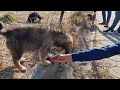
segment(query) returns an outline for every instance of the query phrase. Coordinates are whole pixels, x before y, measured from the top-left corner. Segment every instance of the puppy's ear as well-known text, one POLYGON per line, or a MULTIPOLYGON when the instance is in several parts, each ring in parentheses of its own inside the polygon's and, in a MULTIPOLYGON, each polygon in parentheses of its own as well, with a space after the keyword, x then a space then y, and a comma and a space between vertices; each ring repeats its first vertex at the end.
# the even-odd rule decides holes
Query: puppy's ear
POLYGON ((0 23, 0 31, 3 27, 3 26, 1 22, 0 23))

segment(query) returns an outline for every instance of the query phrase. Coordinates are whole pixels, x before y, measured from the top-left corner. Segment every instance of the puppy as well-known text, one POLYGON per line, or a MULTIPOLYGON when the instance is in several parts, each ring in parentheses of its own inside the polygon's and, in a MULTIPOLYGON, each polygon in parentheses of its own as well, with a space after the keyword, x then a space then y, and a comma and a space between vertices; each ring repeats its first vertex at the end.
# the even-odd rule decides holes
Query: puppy
POLYGON ((65 52, 66 54, 71 53, 73 46, 73 40, 72 36, 67 33, 61 32, 63 31, 59 31, 51 30, 46 28, 42 28, 39 26, 20 26, 12 27, 7 30, 3 32, 2 31, 4 30, 1 30, 3 26, 2 25, 1 23, 0 26, 0 34, 4 36, 6 39, 6 43, 7 47, 10 51, 11 55, 13 59, 13 61, 16 67, 17 68, 22 72, 26 72, 26 67, 25 67, 20 64, 20 60, 25 51, 28 51, 26 52, 38 50, 39 52, 39 60, 41 60, 41 64, 43 65, 47 65, 50 64, 50 61, 46 60, 48 52, 50 51, 52 47, 57 46, 63 47, 65 50, 65 52))

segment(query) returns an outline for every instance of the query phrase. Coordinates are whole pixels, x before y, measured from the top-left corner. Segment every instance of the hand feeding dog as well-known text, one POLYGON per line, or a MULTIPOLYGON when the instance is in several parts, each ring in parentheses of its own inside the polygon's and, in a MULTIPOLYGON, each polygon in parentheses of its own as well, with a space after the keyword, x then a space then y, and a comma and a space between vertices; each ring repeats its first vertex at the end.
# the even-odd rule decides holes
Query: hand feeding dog
POLYGON ((73 40, 72 36, 67 33, 60 31, 53 30, 46 28, 42 28, 39 26, 33 26, 35 25, 27 26, 24 25, 22 26, 11 27, 4 31, 4 29, 2 29, 2 24, 0 24, 0 35, 3 35, 6 39, 6 43, 7 47, 9 50, 13 60, 13 62, 17 69, 22 72, 26 72, 26 70, 27 70, 25 66, 21 65, 20 60, 25 51, 29 52, 30 51, 34 51, 38 50, 39 52, 39 59, 42 65, 47 65, 51 63, 49 60, 46 60, 48 52, 50 51, 52 47, 57 46, 63 47, 65 50, 66 55, 67 53, 71 53, 73 46, 73 40))
POLYGON ((48 56, 46 60, 49 60, 49 56, 50 57, 54 55, 61 54, 65 54, 65 49, 63 47, 55 46, 54 47, 53 46, 48 54, 48 56))

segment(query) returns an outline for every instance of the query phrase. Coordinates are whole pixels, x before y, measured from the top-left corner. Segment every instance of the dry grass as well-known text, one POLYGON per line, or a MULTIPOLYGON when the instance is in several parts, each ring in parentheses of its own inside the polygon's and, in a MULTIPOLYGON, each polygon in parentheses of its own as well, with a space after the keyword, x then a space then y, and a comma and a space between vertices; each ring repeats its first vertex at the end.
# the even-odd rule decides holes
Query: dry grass
MULTIPOLYGON (((75 41, 77 48, 79 48, 81 50, 89 49, 86 47, 86 43, 87 44, 89 48, 89 45, 91 38, 90 34, 91 35, 90 31, 91 27, 90 28, 88 22, 85 21, 87 21, 87 17, 85 16, 89 15, 87 14, 92 12, 87 12, 83 11, 85 12, 77 12, 77 15, 76 13, 72 14, 71 18, 69 19, 72 19, 72 23, 67 23, 68 25, 69 26, 64 28, 71 28, 69 29, 68 29, 70 33, 73 33, 71 34, 75 37, 76 43, 75 41), (78 26, 81 26, 81 29, 77 30, 76 29, 73 24, 73 23, 78 26), (86 42, 84 40, 85 38, 86 42), (77 35, 76 33, 77 31, 77 35)), ((93 68, 91 64, 91 62, 73 62, 75 63, 68 62, 70 63, 62 64, 61 64, 60 68, 57 73, 56 71, 56 76, 53 78, 58 79, 97 79, 98 77, 98 75, 97 75, 95 70, 93 68)), ((106 63, 104 61, 100 63, 98 60, 96 66, 102 79, 107 79, 105 78, 109 79, 112 78, 109 74, 109 70, 105 66, 106 63)), ((67 26, 66 24, 65 26, 67 26)))
MULTIPOLYGON (((14 64, 13 64, 11 56, 9 51, 6 46, 6 42, 4 37, 0 35, 0 78, 3 79, 16 79, 23 78, 21 77, 25 74, 23 73, 19 72, 15 69, 17 68, 14 68, 14 64)), ((56 28, 60 28, 58 24, 59 19, 60 15, 60 12, 58 11, 50 11, 52 12, 48 11, 40 11, 42 12, 37 12, 45 19, 43 19, 41 24, 43 25, 41 26, 47 27, 45 26, 49 26, 53 28, 55 27, 56 28)), ((9 26, 14 25, 14 26, 22 24, 26 24, 26 22, 28 15, 32 12, 30 11, 19 11, 21 12, 17 11, 1 11, 1 16, 7 13, 13 14, 12 15, 14 18, 14 22, 13 22, 9 24, 4 24, 4 28, 9 28, 9 26)), ((27 62, 23 63, 26 67, 27 65, 27 68, 31 68, 36 63, 38 59, 35 59, 36 58, 38 57, 34 57, 34 53, 37 53, 35 52, 29 52, 31 53, 27 53, 22 56, 26 59, 27 62), (33 60, 34 58, 35 60, 33 60)), ((64 20, 66 20, 66 18, 68 18, 70 14, 66 13, 65 14, 64 20)), ((70 28, 66 28, 67 30, 70 28)))
MULTIPOLYGON (((41 25, 45 27, 50 27, 60 29, 71 34, 73 36, 74 40, 74 48, 77 49, 79 49, 78 48, 82 50, 85 49, 85 45, 83 39, 83 37, 76 31, 76 27, 74 26, 74 22, 78 22, 77 24, 83 23, 80 25, 82 26, 87 26, 88 22, 85 21, 87 20, 85 16, 90 12, 82 12, 82 14, 78 14, 77 16, 74 15, 74 11, 65 12, 64 19, 63 17, 62 27, 60 27, 58 21, 59 23, 60 11, 37 11, 44 19, 42 21, 41 25), (70 16, 72 17, 73 21, 71 23, 71 19, 70 16), (73 16, 71 16, 72 14, 73 16)), ((5 42, 6 42, 4 37, 0 35, 0 79, 21 79, 24 74, 25 73, 18 72, 14 67, 10 53, 7 48, 5 42)), ((92 74, 93 74, 93 71, 92 71, 89 63, 88 62, 84 63, 76 62, 77 63, 73 63, 61 64, 61 68, 60 69, 57 73, 56 71, 56 77, 53 78, 68 78, 72 79, 85 78, 94 78, 92 74), (87 67, 89 68, 86 68, 87 67)), ((26 22, 28 15, 33 11, 2 11, 1 10, 0 15, 6 14, 4 13, 9 13, 13 16, 14 20, 13 22, 9 24, 5 24, 4 26, 5 28, 10 26, 13 25, 19 25, 26 24, 26 22)), ((31 68, 38 62, 38 58, 36 54, 38 52, 30 52, 23 55, 24 59, 25 57, 26 62, 22 63, 28 68, 31 68)), ((85 32, 87 36, 88 34, 90 29, 88 28, 87 28, 82 31, 83 33, 85 32)))

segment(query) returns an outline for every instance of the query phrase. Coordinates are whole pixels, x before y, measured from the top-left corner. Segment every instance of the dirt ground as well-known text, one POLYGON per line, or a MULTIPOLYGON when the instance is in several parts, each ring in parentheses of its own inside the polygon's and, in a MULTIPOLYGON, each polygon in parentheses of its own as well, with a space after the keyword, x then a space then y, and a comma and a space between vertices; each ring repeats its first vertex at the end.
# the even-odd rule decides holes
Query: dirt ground
MULTIPOLYGON (((92 68, 91 63, 91 62, 77 62, 73 63, 61 64, 61 67, 57 73, 56 71, 56 76, 53 78, 60 79, 90 79, 88 78, 93 79, 97 78, 96 73, 92 68)), ((4 37, 0 35, 0 79, 22 79, 22 76, 24 76, 24 73, 19 72, 14 66, 13 62, 12 61, 12 57, 11 59, 10 53, 7 48, 5 43, 6 43, 5 39, 4 37)), ((47 21, 47 24, 53 23, 53 25, 58 22, 60 15, 60 11, 37 11, 44 19, 43 18, 42 23, 46 23, 47 21)), ((28 16, 32 11, 2 11, 1 10, 0 15, 5 13, 8 12, 12 14, 14 16, 15 20, 13 23, 13 24, 16 23, 22 24, 26 23, 27 18, 28 16)), ((37 57, 34 55, 38 52, 28 52, 30 53, 25 53, 23 57, 23 59, 27 60, 23 64, 28 68, 32 68, 38 61, 37 57)), ((67 31, 69 32, 73 35, 76 42, 77 42, 78 38, 80 38, 79 43, 78 45, 80 46, 79 49, 84 50, 86 49, 86 46, 83 40, 82 34, 79 35, 81 36, 77 36, 74 30, 70 29, 72 30, 67 31)), ((104 67, 104 62, 97 62, 97 64, 96 65, 101 68, 101 70, 100 72, 103 77, 104 78, 109 76, 105 76, 109 73, 107 69, 105 68, 104 67)), ((67 11, 63 20, 65 23, 69 22, 68 20, 69 16, 74 12, 68 11, 67 11)), ((88 32, 86 32, 85 38, 88 38, 88 43, 91 37, 91 35, 88 35, 88 32)), ((68 26, 66 26, 66 29, 71 28, 68 26)), ((3 26, 7 27, 7 24, 3 26)))
MULTIPOLYGON (((14 66, 13 61, 12 63, 12 58, 9 51, 6 46, 6 41, 4 37, 0 35, 0 79, 21 79, 24 74, 24 73, 19 72, 14 66)), ((12 23, 12 25, 17 24, 22 24, 26 23, 26 21, 28 17, 28 15, 32 12, 34 11, 0 11, 0 15, 5 15, 3 14, 10 13, 14 18, 14 22, 13 22, 10 24, 4 24, 4 28, 9 27, 12 23)), ((60 11, 37 11, 40 15, 41 16, 43 17, 42 23, 44 24, 44 23, 48 25, 46 26, 51 26, 56 24, 54 23, 58 23, 60 15, 60 11)), ((37 53, 35 52, 28 52, 30 53, 26 53, 24 54, 22 59, 25 59, 26 61, 26 62, 22 64, 28 67, 26 68, 32 68, 32 66, 33 66, 37 63, 37 59, 34 59, 38 57, 33 56, 37 53)), ((68 22, 66 21, 69 16, 71 13, 72 12, 67 12, 64 17, 63 22, 68 22)), ((74 32, 73 33, 74 35, 74 32)))
MULTIPOLYGON (((14 66, 14 65, 12 61, 12 56, 11 58, 10 53, 6 46, 6 42, 4 37, 0 35, 0 79, 16 79, 23 78, 21 77, 25 74, 24 73, 18 72, 14 66)), ((19 23, 23 24, 21 23, 26 23, 26 22, 28 15, 33 11, 2 11, 1 10, 0 15, 7 13, 9 13, 13 15, 14 19, 13 25, 15 23, 16 23, 20 24, 19 23)), ((55 18, 60 18, 55 16, 60 16, 60 12, 50 11, 52 12, 48 11, 50 12, 44 11, 46 12, 38 12, 43 18, 44 16, 44 20, 41 22, 47 22, 53 20, 53 19, 56 20, 55 18), (51 15, 52 17, 52 18, 50 17, 51 15)), ((33 57, 35 52, 31 52, 29 53, 25 53, 23 57, 26 59, 26 62, 23 64, 28 67, 26 68, 31 68, 36 62, 35 63, 36 58, 35 60, 31 60, 35 57, 33 57)), ((5 23, 4 27, 10 26, 6 24, 5 23)))
MULTIPOLYGON (((57 73, 56 76, 57 79, 113 79, 116 78, 110 75, 110 71, 108 67, 105 66, 109 66, 109 63, 104 60, 99 60, 101 61, 93 61, 81 62, 77 62, 71 63, 61 64, 61 67, 57 73)), ((83 48, 79 48, 82 50, 90 49, 93 48, 98 47, 97 44, 100 43, 97 39, 100 39, 99 35, 100 33, 98 31, 98 26, 96 29, 96 25, 98 25, 98 22, 101 22, 97 19, 101 17, 97 17, 95 21, 95 23, 94 27, 90 30, 81 30, 77 33, 79 33, 79 46, 83 48)), ((101 35, 101 37, 105 37, 103 36, 101 35)))

